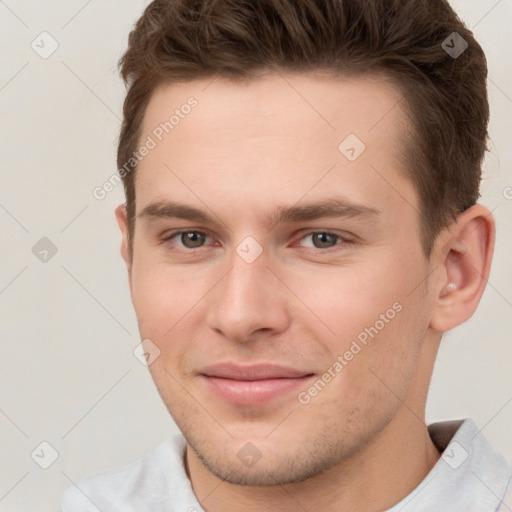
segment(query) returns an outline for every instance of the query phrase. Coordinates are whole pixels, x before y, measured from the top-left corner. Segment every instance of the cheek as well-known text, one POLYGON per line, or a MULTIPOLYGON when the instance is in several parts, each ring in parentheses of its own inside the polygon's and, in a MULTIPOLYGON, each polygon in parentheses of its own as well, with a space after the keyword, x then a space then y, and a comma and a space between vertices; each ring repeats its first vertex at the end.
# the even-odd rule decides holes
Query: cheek
MULTIPOLYGON (((132 267, 132 300, 138 323, 141 339, 150 339, 160 350, 159 362, 167 357, 170 347, 176 346, 168 342, 172 336, 180 319, 183 315, 184 300, 183 296, 175 292, 182 286, 177 279, 173 281, 161 271, 157 265, 153 265, 141 259, 132 267)), ((150 367, 151 373, 158 366, 157 361, 150 367)))
POLYGON ((211 285, 206 274, 189 275, 185 270, 143 257, 135 258, 132 270, 132 300, 138 323, 141 338, 151 340, 160 349, 160 357, 149 367, 155 381, 161 380, 172 386, 172 379, 166 374, 165 370, 175 374, 182 364, 186 354, 192 349, 195 340, 199 338, 198 331, 204 324, 202 320, 204 315, 201 307, 204 303, 204 298, 211 285))
POLYGON ((380 314, 393 319, 399 306, 393 305, 404 300, 407 279, 395 275, 393 267, 376 261, 369 264, 354 264, 346 267, 318 268, 307 269, 288 275, 287 279, 296 296, 296 311, 304 310, 303 320, 307 320, 311 329, 331 335, 341 340, 354 337, 377 322, 381 323, 380 314))
POLYGON ((142 249, 135 254, 132 269, 132 300, 138 318, 149 328, 162 334, 172 327, 176 321, 190 309, 201 292, 201 281, 187 278, 185 271, 175 266, 173 267, 160 260, 151 253, 155 251, 142 249))
MULTIPOLYGON (((416 263, 402 261, 389 256, 375 259, 371 264, 332 269, 320 269, 312 275, 303 272, 295 276, 294 289, 302 304, 297 303, 299 321, 311 337, 324 345, 332 366, 341 357, 344 386, 367 388, 372 384, 380 386, 377 375, 401 387, 400 381, 410 380, 428 324, 429 312, 422 289, 413 284, 421 282, 424 276, 416 263), (368 376, 370 371, 375 372, 377 376, 368 376)), ((330 368, 329 361, 324 370, 330 368)))

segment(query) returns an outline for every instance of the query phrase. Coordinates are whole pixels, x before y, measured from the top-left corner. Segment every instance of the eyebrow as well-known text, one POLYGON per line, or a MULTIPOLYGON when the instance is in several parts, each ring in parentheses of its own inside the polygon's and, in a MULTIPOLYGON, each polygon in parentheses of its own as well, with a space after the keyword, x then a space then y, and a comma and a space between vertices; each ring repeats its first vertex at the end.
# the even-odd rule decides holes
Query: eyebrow
MULTIPOLYGON (((309 221, 322 218, 337 217, 351 218, 356 217, 375 217, 381 214, 381 211, 371 207, 349 201, 345 199, 334 198, 312 203, 298 204, 289 207, 281 206, 275 209, 268 218, 269 224, 273 226, 277 224, 309 221)), ((200 223, 215 225, 220 223, 219 219, 203 210, 184 204, 168 201, 160 201, 149 204, 139 213, 138 217, 150 220, 161 218, 178 218, 200 223)))

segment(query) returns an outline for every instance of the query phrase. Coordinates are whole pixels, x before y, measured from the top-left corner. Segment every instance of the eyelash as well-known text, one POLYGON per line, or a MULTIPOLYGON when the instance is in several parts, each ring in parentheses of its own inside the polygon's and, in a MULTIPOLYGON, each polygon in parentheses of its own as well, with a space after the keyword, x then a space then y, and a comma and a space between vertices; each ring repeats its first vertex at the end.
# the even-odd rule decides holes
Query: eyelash
MULTIPOLYGON (((314 252, 315 254, 322 253, 327 253, 335 250, 339 250, 338 245, 348 246, 354 244, 354 240, 342 236, 336 233, 326 230, 317 230, 308 232, 299 238, 299 242, 303 240, 307 237, 317 234, 323 234, 336 238, 337 242, 334 246, 326 248, 308 247, 302 247, 306 253, 314 252)), ((191 233, 203 235, 208 238, 213 238, 205 232, 200 230, 187 229, 173 232, 163 237, 162 242, 167 245, 172 245, 172 240, 186 233, 191 233)), ((171 247, 172 251, 187 253, 192 253, 205 248, 206 246, 204 245, 197 248, 186 248, 184 245, 183 248, 177 249, 175 247, 171 247)))

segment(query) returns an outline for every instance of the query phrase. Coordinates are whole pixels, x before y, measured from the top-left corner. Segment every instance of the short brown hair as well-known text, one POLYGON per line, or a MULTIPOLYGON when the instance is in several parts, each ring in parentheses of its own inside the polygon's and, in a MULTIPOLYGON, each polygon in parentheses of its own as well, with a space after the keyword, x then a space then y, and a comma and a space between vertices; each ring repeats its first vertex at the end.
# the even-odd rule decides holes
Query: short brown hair
POLYGON ((402 89, 412 135, 405 151, 409 176, 416 188, 420 203, 421 238, 426 257, 430 255, 436 235, 459 213, 474 205, 478 199, 482 163, 486 149, 489 110, 486 85, 487 67, 484 51, 445 0, 154 0, 147 7, 130 34, 128 49, 119 62, 120 72, 128 88, 124 106, 117 158, 118 168, 130 169, 122 174, 131 238, 134 231, 136 163, 132 157, 138 146, 145 109, 155 89, 161 84, 218 76, 239 79, 277 70, 298 72, 325 71, 339 75, 383 72, 402 89), (450 55, 443 42, 448 40, 448 49, 464 40, 469 47, 459 56, 450 55))

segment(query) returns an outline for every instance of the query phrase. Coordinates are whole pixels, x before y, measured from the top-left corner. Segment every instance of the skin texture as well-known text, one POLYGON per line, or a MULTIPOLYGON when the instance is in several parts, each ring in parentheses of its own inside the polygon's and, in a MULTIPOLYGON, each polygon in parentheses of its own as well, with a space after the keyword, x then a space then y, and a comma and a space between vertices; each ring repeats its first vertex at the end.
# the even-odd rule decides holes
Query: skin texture
POLYGON ((161 122, 193 96, 199 104, 140 162, 136 177, 136 222, 131 256, 124 205, 117 208, 116 215, 123 237, 121 252, 127 264, 131 292, 142 339, 150 339, 161 352, 149 369, 164 403, 187 440, 186 467, 197 497, 207 512, 252 511, 382 511, 399 502, 420 483, 441 456, 428 436, 424 415, 427 390, 442 333, 469 319, 479 302, 489 271, 494 241, 494 221, 489 211, 479 204, 466 211, 438 237, 431 259, 426 259, 420 243, 417 193, 405 173, 401 158, 405 120, 397 88, 381 77, 329 78, 312 75, 272 75, 239 83, 220 78, 162 86, 155 92, 146 111, 141 140, 145 140, 161 122), (307 392, 312 383, 257 405, 236 405, 219 398, 206 386, 200 370, 216 362, 280 364, 314 374, 317 381, 351 346, 356 337, 384 316, 389 320, 333 378, 305 404, 298 400, 298 392, 307 392), (379 213, 276 221, 275 210, 330 200, 346 201, 373 209, 379 213), (144 213, 150 205, 167 201, 191 206, 207 213, 213 221, 176 218, 144 213), (337 147, 350 134, 355 134, 367 147, 355 161, 349 161, 337 147), (242 258, 236 248, 250 235, 263 251, 251 264, 242 258), (204 244, 192 249, 184 246, 177 230, 205 232, 204 244), (327 232, 341 237, 326 237, 333 247, 315 247, 313 232, 327 232), (260 459, 250 467, 237 455, 242 448, 260 459), (386 313, 393 305, 397 311, 390 320, 386 313))

